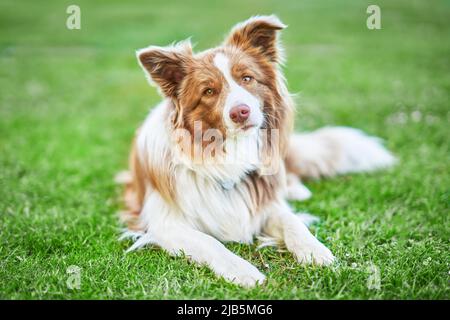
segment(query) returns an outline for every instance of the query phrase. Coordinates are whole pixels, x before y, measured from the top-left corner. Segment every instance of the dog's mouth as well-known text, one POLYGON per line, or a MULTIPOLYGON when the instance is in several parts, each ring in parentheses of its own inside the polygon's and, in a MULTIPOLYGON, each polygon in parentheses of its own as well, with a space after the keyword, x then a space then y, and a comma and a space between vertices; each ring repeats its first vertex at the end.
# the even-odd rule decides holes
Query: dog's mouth
POLYGON ((240 128, 242 131, 246 131, 252 128, 254 128, 258 126, 255 124, 247 124, 245 125, 240 128))
POLYGON ((248 121, 239 125, 235 125, 234 127, 229 129, 230 131, 230 133, 232 133, 236 135, 246 135, 251 134, 261 126, 259 123, 252 121, 248 121))

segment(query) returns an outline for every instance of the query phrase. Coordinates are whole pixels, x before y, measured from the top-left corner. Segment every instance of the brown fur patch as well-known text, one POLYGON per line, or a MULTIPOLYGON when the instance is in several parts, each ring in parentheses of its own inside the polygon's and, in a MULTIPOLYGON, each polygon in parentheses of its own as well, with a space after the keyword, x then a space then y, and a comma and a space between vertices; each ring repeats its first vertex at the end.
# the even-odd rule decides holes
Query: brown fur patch
POLYGON ((256 19, 246 24, 240 25, 234 29, 226 41, 227 44, 247 50, 257 50, 257 55, 266 57, 272 62, 279 62, 279 51, 277 43, 277 31, 284 29, 286 27, 277 21, 265 19, 256 19))
POLYGON ((128 229, 134 230, 138 228, 137 223, 138 217, 141 211, 144 199, 145 191, 145 175, 143 171, 142 167, 139 163, 137 158, 136 147, 136 138, 133 141, 129 159, 129 166, 130 170, 131 180, 125 184, 124 194, 123 197, 125 206, 125 210, 121 212, 121 217, 124 222, 128 224, 128 229))
POLYGON ((281 179, 281 175, 277 174, 273 175, 261 175, 257 172, 252 172, 241 182, 245 187, 248 193, 243 197, 248 197, 250 200, 250 204, 249 209, 252 214, 256 214, 257 213, 268 204, 275 199, 279 190, 283 183, 281 179))
POLYGON ((127 223, 130 230, 135 230, 140 228, 138 218, 144 204, 145 197, 147 192, 157 192, 169 203, 174 203, 174 190, 173 177, 170 171, 170 166, 171 162, 170 155, 166 154, 162 159, 158 159, 157 163, 151 162, 152 157, 147 156, 148 149, 144 151, 146 163, 141 163, 137 152, 136 137, 133 141, 129 161, 129 165, 131 176, 131 181, 125 184, 124 197, 124 201, 126 210, 121 213, 122 220, 127 223), (153 190, 147 190, 150 186, 153 190))

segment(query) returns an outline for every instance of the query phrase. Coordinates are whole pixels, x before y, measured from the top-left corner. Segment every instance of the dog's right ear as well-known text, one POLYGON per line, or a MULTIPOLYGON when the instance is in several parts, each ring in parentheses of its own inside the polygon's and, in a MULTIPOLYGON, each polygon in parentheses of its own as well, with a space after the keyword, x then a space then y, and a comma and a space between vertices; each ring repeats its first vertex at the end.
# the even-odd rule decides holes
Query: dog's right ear
POLYGON ((255 16, 243 22, 237 24, 232 30, 225 42, 226 45, 231 45, 246 50, 256 49, 263 56, 264 56, 273 62, 280 62, 283 60, 282 55, 282 49, 278 40, 278 35, 279 31, 287 27, 286 25, 281 22, 277 16, 273 15, 269 16, 255 16))
POLYGON ((171 98, 177 96, 178 90, 186 74, 186 69, 189 62, 192 57, 192 47, 189 40, 187 40, 168 47, 161 47, 151 46, 137 51, 136 55, 140 64, 146 73, 151 84, 153 82, 158 85, 164 95, 171 98))

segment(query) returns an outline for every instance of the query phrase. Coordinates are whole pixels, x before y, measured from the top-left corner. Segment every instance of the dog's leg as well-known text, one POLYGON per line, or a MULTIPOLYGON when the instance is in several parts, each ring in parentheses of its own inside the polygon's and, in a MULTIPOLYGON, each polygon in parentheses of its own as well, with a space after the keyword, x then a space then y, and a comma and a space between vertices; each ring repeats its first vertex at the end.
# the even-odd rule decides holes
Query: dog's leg
POLYGON ((251 287, 264 282, 265 276, 254 266, 247 261, 236 255, 227 249, 221 242, 210 236, 184 225, 178 225, 172 224, 166 226, 158 232, 153 227, 151 232, 152 241, 174 255, 178 255, 182 253, 192 260, 199 264, 206 264, 219 276, 223 277, 227 280, 246 287, 251 287))
POLYGON ((147 244, 156 244, 173 255, 179 255, 183 254, 191 260, 199 264, 204 264, 210 267, 218 276, 222 276, 227 280, 246 287, 251 287, 264 282, 265 276, 254 266, 247 261, 236 255, 226 248, 223 244, 213 237, 206 234, 195 229, 184 221, 182 213, 166 204, 157 193, 152 193, 147 198, 141 214, 141 223, 146 231, 133 245, 128 251, 131 251, 147 244))
POLYGON ((309 199, 312 195, 311 191, 302 183, 297 175, 291 173, 287 173, 286 177, 287 179, 287 199, 290 200, 303 201, 309 199))
POLYGON ((327 248, 312 235, 303 221, 301 216, 297 216, 289 207, 286 203, 280 203, 270 208, 270 209, 267 213, 267 219, 263 231, 263 233, 270 237, 283 242, 288 250, 294 255, 298 262, 307 264, 328 265, 332 263, 335 259, 331 251, 327 248))

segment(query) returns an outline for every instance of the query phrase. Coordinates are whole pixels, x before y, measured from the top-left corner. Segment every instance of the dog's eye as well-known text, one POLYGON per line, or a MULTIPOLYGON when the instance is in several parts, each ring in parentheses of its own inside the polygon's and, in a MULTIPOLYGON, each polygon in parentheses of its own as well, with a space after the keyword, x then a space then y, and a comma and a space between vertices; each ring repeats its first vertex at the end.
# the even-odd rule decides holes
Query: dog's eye
POLYGON ((242 77, 242 80, 244 83, 248 83, 252 81, 253 79, 253 77, 247 75, 242 77))
POLYGON ((208 88, 204 90, 203 94, 209 96, 213 95, 214 94, 214 90, 210 88, 208 88))

